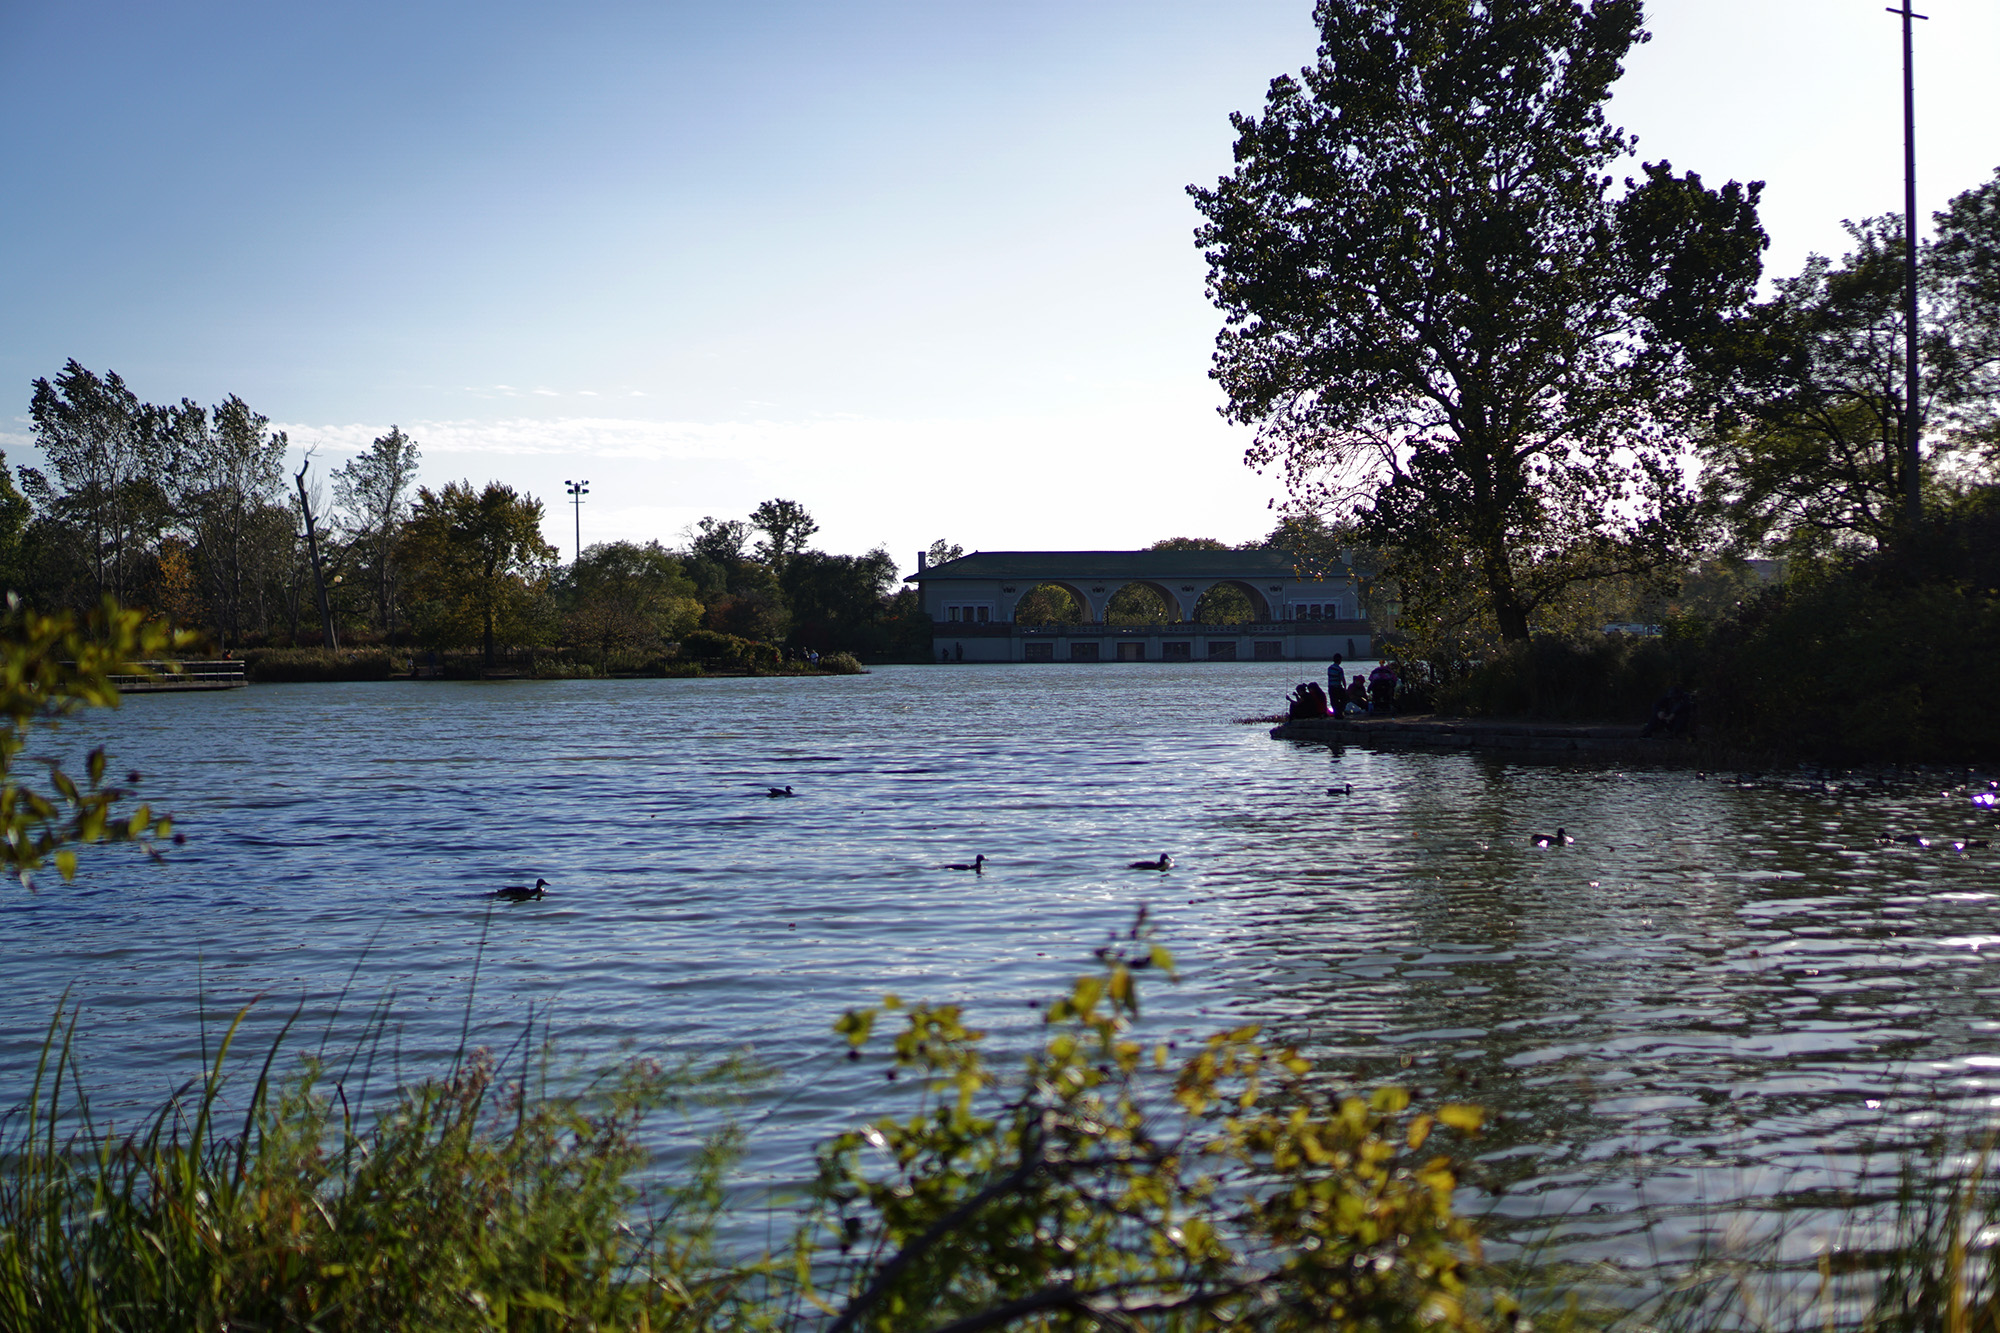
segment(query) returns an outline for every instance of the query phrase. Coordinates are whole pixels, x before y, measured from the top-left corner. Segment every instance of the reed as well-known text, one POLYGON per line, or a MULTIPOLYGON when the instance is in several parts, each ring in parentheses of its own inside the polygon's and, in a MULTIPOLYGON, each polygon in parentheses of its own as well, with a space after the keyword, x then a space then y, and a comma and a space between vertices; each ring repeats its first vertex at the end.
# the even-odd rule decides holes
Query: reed
POLYGON ((707 1138, 672 1182, 643 1193, 633 1182, 648 1155, 635 1134, 647 1114, 682 1102, 714 1077, 634 1058, 581 1080, 555 1080, 525 1043, 506 1066, 485 1048, 470 1050, 441 1075, 400 1085, 372 1112, 359 1109, 380 1042, 336 1079, 320 1054, 279 1075, 292 1024, 248 1060, 236 1057, 240 1013, 204 1069, 133 1130, 98 1122, 76 1069, 74 1010, 52 1020, 27 1101, 0 1126, 0 1330, 324 1329, 719 1329, 739 1326, 736 1289, 746 1272, 725 1273, 713 1258, 712 1237, 736 1137, 728 1129, 707 1138))

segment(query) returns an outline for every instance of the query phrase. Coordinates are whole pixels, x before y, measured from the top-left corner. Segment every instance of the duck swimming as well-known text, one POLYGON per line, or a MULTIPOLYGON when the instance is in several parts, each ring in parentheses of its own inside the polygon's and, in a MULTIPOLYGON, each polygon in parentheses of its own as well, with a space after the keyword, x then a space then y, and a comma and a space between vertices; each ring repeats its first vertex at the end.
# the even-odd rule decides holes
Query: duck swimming
POLYGON ((1344 796, 1352 794, 1352 784, 1348 783, 1338 787, 1328 787, 1326 791, 1327 796, 1344 796))
POLYGON ((768 787, 767 792, 768 796, 772 798, 790 797, 795 794, 791 786, 787 785, 781 788, 777 787, 768 787))
POLYGON ((533 887, 521 886, 506 886, 495 891, 491 896, 507 901, 516 902, 540 899, 544 897, 548 881, 539 877, 533 887))
POLYGON ((1128 868, 1145 870, 1164 871, 1172 869, 1174 864, 1171 855, 1163 851, 1157 860, 1139 860, 1128 863, 1128 868))
POLYGON ((1531 835, 1531 845, 1540 848, 1545 848, 1553 846, 1565 846, 1574 843, 1575 839, 1566 833, 1565 828, 1559 827, 1553 835, 1539 834, 1531 835))
POLYGON ((954 863, 946 865, 942 868, 957 871, 971 871, 975 873, 983 873, 982 869, 985 858, 983 854, 977 854, 972 863, 954 863))

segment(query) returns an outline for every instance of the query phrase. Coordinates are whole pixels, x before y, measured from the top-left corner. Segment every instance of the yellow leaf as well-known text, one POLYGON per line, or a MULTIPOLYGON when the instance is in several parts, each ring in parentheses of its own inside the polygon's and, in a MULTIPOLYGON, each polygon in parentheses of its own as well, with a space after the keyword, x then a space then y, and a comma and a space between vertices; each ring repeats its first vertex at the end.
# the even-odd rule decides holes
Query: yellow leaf
POLYGON ((1437 1117, 1442 1123, 1467 1134, 1476 1133, 1483 1123, 1483 1110, 1476 1106, 1461 1104, 1447 1104, 1439 1109, 1437 1117))
POLYGON ((1426 1113, 1418 1116, 1413 1120, 1408 1132, 1408 1145, 1413 1150, 1421 1147, 1435 1122, 1433 1117, 1426 1113))

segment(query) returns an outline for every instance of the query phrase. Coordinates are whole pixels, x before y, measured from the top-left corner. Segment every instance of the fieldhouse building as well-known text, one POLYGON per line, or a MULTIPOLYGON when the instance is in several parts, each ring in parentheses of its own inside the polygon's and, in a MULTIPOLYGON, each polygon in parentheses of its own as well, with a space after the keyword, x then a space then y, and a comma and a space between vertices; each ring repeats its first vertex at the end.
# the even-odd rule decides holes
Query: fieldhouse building
POLYGON ((930 567, 920 553, 917 572, 905 581, 917 585, 922 608, 933 619, 932 649, 943 660, 975 662, 1325 660, 1336 654, 1351 658, 1370 656, 1372 635, 1360 605, 1359 588, 1350 566, 1317 578, 1300 576, 1289 556, 1277 551, 1167 551, 978 552, 930 567), (1045 583, 1064 589, 1084 611, 1081 624, 1022 624, 1013 619, 1016 607, 1031 590, 1045 583), (1104 622, 1106 606, 1119 590, 1134 583, 1152 589, 1169 609, 1170 620, 1152 624, 1112 625, 1104 622), (1252 606, 1253 619, 1245 623, 1202 623, 1194 619, 1204 593, 1224 585, 1240 590, 1252 606))

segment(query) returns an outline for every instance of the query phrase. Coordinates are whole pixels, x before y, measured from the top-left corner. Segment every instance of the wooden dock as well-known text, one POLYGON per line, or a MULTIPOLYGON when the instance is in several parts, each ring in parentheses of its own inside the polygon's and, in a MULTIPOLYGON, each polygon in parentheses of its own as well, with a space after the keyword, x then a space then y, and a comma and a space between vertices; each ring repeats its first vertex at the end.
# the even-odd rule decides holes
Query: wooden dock
POLYGON ((152 675, 114 675, 109 678, 121 694, 221 690, 243 688, 247 683, 244 661, 235 659, 217 661, 143 662, 136 664, 158 674, 152 675))

